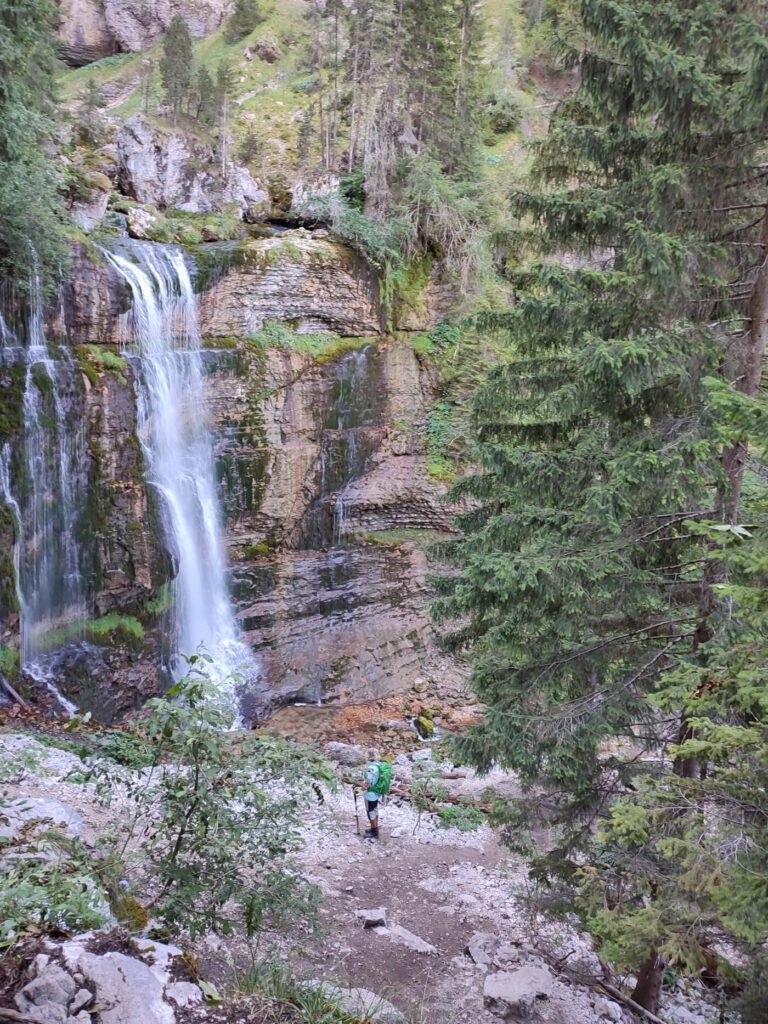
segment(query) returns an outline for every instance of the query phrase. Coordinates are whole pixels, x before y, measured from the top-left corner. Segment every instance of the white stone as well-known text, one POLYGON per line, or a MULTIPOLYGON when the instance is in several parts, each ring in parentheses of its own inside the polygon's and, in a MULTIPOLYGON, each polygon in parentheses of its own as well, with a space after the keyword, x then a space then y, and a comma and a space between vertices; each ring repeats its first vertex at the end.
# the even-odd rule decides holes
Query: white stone
POLYGON ((410 753, 410 760, 413 762, 423 762, 432 760, 433 756, 432 750, 428 748, 420 748, 410 753))
POLYGON ((506 1019, 510 1017, 520 1020, 528 1019, 532 1013, 536 1000, 547 998, 551 993, 553 985, 553 978, 547 967, 527 965, 515 972, 498 972, 487 976, 484 985, 484 1003, 493 1012, 506 1019))
POLYGON ((595 1001, 594 1005, 595 1013, 600 1017, 613 1021, 617 1024, 623 1020, 623 1014, 621 1008, 616 1002, 607 999, 603 997, 599 997, 595 1001))
POLYGON ((307 986, 322 990, 329 999, 333 999, 342 1009, 352 1016, 362 1018, 369 1024, 407 1024, 406 1017, 390 1003, 373 992, 360 988, 344 988, 328 982, 320 981, 309 981, 307 986))
POLYGON ((374 928, 378 926, 387 926, 385 907, 376 908, 359 910, 355 912, 356 918, 361 921, 364 928, 374 928))
POLYGON ((472 959, 475 964, 490 965, 493 959, 491 948, 495 943, 495 937, 487 933, 481 932, 477 932, 472 935, 465 948, 466 954, 472 959))
POLYGON ((69 1011, 72 1016, 76 1015, 90 1003, 93 997, 91 992, 85 988, 81 988, 75 995, 69 1007, 69 1011))
POLYGON ((437 949, 432 945, 408 930, 398 925, 391 925, 389 929, 389 937, 391 941, 397 944, 405 946, 415 952, 422 954, 433 954, 437 953, 437 949))
POLYGON ((328 742, 323 748, 324 755, 329 759, 337 762, 342 765, 353 767, 362 764, 366 761, 366 754, 360 746, 338 742, 328 742))
POLYGON ((0 830, 0 834, 6 834, 6 828, 10 833, 9 839, 13 837, 26 822, 39 821, 61 827, 71 835, 78 836, 82 827, 82 817, 74 809, 59 801, 51 799, 24 797, 9 801, 3 804, 3 816, 9 823, 0 830))
POLYGON ((78 942, 68 942, 61 947, 65 961, 71 968, 80 970, 95 989, 97 1002, 103 1006, 99 1013, 100 1024, 167 1024, 175 1024, 175 1015, 172 1006, 164 1000, 164 984, 151 967, 141 961, 117 952, 109 952, 100 956, 87 952, 78 942))
POLYGON ((188 982, 176 982, 167 986, 165 990, 166 997, 181 1008, 203 1001, 203 993, 198 985, 188 982))

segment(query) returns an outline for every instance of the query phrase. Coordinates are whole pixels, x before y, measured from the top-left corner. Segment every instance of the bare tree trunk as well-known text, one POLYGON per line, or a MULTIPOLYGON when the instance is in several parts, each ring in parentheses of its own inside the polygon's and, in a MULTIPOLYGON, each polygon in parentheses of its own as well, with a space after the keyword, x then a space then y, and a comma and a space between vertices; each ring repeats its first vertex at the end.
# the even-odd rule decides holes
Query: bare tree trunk
POLYGON ((637 1003, 655 1015, 658 1011, 663 980, 664 962, 658 951, 654 950, 638 970, 637 983, 631 997, 637 1003))

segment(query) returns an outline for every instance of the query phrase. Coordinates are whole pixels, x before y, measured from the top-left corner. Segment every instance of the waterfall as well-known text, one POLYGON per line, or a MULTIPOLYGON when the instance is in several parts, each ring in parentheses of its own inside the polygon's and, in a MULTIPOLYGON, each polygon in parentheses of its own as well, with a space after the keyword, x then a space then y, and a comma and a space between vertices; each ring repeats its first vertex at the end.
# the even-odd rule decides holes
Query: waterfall
POLYGON ((228 588, 222 525, 216 491, 212 440, 205 413, 205 394, 195 293, 183 253, 173 246, 123 242, 121 252, 105 251, 107 259, 127 284, 133 296, 133 307, 122 319, 124 348, 136 367, 139 439, 144 451, 147 483, 154 491, 177 564, 173 583, 175 616, 172 669, 175 675, 184 674, 183 655, 190 656, 202 648, 213 660, 212 675, 220 681, 235 672, 252 679, 258 672, 250 650, 239 638, 228 588))
POLYGON ((343 544, 348 530, 348 511, 344 490, 367 471, 372 455, 378 450, 382 432, 378 424, 381 387, 374 347, 366 347, 345 352, 336 364, 321 435, 316 499, 306 514, 302 527, 302 547, 320 549, 343 544))
POLYGON ((0 317, 0 365, 23 366, 22 432, 19 461, 14 466, 9 446, 3 450, 0 477, 0 493, 16 522, 18 537, 14 554, 21 629, 21 666, 31 675, 49 681, 52 651, 80 635, 86 615, 85 585, 77 533, 84 495, 84 435, 79 382, 80 376, 66 348, 49 345, 44 335, 42 286, 37 275, 31 281, 28 318, 18 334, 0 317))

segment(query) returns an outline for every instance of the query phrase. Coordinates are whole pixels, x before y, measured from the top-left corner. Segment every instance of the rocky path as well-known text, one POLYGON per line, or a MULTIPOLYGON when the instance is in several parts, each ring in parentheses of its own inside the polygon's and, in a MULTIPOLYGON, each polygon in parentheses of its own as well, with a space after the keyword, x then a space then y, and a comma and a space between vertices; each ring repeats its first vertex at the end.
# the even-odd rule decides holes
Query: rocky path
MULTIPOLYGON (((381 840, 370 842, 357 835, 352 787, 344 783, 307 810, 304 849, 299 867, 322 891, 320 934, 312 938, 303 930, 263 936, 259 956, 289 963, 297 977, 365 991, 384 1001, 369 1019, 383 1024, 497 1024, 501 1020, 532 1020, 540 1024, 601 1024, 602 1020, 630 1023, 636 1019, 616 1003, 573 981, 556 961, 598 976, 601 969, 587 936, 568 923, 545 923, 525 900, 527 877, 524 863, 503 848, 487 823, 472 832, 440 827, 433 815, 420 814, 410 802, 391 797, 381 814, 381 840)), ((80 763, 76 755, 44 747, 28 736, 0 732, 0 765, 4 765, 0 836, 36 810, 91 843, 111 821, 109 813, 96 802, 92 787, 66 778, 80 763)), ((670 1024, 708 1024, 718 1018, 714 1007, 703 1001, 701 987, 693 986, 666 993, 661 1018, 670 1024)), ((489 785, 502 793, 514 793, 515 779, 497 771, 482 779, 467 770, 434 764, 434 772, 453 795, 477 796, 489 785)), ((201 965, 212 968, 211 978, 225 990, 233 975, 225 963, 243 953, 236 941, 209 936, 196 942, 201 965)), ((426 747, 397 757, 394 776, 403 783, 433 756, 426 747)), ((132 1017, 86 1011, 76 1021, 90 1024, 135 1024, 132 1017)), ((181 1023, 179 1012, 166 1011, 142 1022, 181 1023)), ((199 1003, 194 1012, 194 1021, 224 1020, 199 1003)), ((173 981, 157 967, 154 972, 166 990, 173 981)), ((92 985, 98 1005, 99 979, 93 971, 92 985)), ((340 778, 362 768, 339 768, 340 778)))

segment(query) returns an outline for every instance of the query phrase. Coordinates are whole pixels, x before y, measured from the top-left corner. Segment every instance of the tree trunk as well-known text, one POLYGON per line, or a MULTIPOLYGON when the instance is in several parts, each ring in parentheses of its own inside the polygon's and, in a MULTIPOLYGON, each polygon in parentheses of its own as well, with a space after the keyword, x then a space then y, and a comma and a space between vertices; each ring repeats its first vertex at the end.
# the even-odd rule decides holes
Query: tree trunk
POLYGON ((654 950, 641 966, 638 973, 637 983, 631 997, 634 1001, 644 1008, 655 1014, 658 1012, 663 979, 664 962, 658 951, 654 950))

